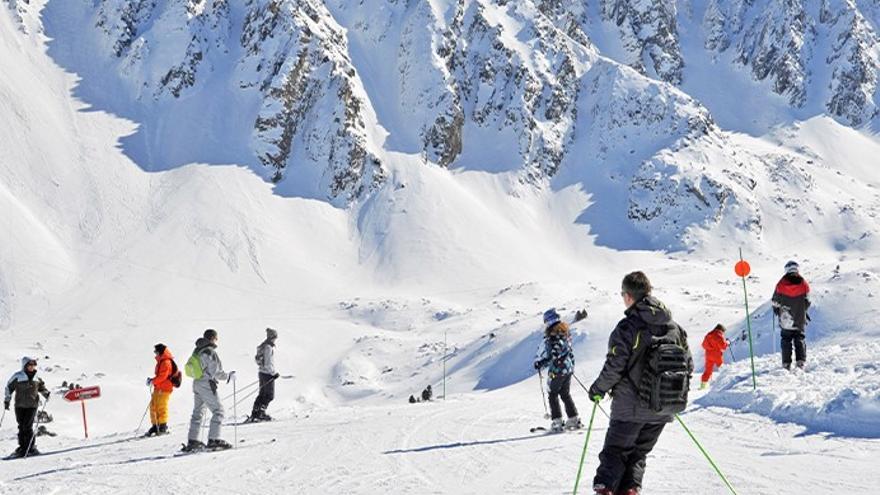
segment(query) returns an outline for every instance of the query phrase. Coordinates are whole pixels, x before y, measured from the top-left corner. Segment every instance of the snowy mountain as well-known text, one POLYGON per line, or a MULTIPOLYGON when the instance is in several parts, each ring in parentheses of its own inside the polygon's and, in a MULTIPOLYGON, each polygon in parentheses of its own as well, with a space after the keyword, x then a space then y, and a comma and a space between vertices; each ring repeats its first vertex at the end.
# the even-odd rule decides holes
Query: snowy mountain
MULTIPOLYGON (((877 81, 879 3, 868 0, 640 1, 618 0, 4 0, 0 11, 0 362, 7 376, 24 353, 40 356, 40 372, 53 389, 66 379, 101 386, 105 397, 88 403, 92 440, 83 441, 78 405, 51 401, 58 437, 38 440, 54 457, 2 465, 0 493, 40 492, 109 493, 155 491, 155 466, 167 473, 167 491, 223 489, 245 493, 378 493, 543 493, 570 489, 583 436, 529 438, 524 429, 544 421, 531 361, 540 339, 540 313, 550 307, 591 312, 575 332, 578 377, 589 382, 602 364, 609 332, 620 317, 619 278, 643 268, 688 334, 699 363, 701 335, 721 320, 732 330, 735 356, 708 392, 696 392, 685 418, 742 493, 778 493, 781 478, 794 490, 863 490, 877 452, 879 383, 872 359, 880 288, 877 81), (222 360, 246 386, 254 374, 253 353, 267 326, 279 329, 278 363, 285 375, 270 411, 280 422, 240 428, 244 449, 211 463, 173 457, 190 413, 189 383, 172 397, 172 436, 152 443, 126 441, 143 413, 153 343, 164 341, 182 362, 205 327, 218 328, 222 360), (770 320, 769 297, 787 259, 797 259, 814 288, 808 374, 787 376, 778 369, 778 330, 770 320), (741 281, 731 274, 740 246, 754 269, 747 281, 760 392, 749 392, 750 367, 741 281), (448 402, 410 406, 405 399, 429 384, 442 396, 445 368, 448 402)), ((720 493, 724 490, 682 431, 670 425, 650 466, 650 493, 720 493)), ((242 418, 251 402, 247 397, 226 415, 242 418)), ((15 434, 6 417, 0 435, 4 447, 15 434)), ((585 472, 595 468, 595 444, 591 443, 585 472)), ((598 414, 594 439, 608 423, 598 414)))

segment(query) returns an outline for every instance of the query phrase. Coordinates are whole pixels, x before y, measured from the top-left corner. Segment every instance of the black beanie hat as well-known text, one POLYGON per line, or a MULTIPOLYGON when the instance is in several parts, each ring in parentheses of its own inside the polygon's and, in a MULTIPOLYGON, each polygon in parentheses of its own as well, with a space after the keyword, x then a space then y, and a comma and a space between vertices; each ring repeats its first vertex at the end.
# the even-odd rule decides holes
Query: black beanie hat
POLYGON ((218 334, 216 330, 212 329, 206 329, 204 332, 203 337, 206 339, 213 339, 218 337, 218 334))
POLYGON ((154 346, 154 352, 158 354, 162 354, 166 351, 166 347, 163 343, 159 343, 154 346))

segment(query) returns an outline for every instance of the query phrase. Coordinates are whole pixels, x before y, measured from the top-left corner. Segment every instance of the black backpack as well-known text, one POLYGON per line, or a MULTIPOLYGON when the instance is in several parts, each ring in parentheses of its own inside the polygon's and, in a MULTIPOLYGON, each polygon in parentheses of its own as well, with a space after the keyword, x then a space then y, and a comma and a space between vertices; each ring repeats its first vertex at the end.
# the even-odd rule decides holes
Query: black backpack
POLYGON ((181 386, 183 378, 181 372, 180 372, 176 363, 173 359, 171 359, 172 371, 170 377, 169 376, 170 381, 175 388, 179 388, 181 386))
POLYGON ((660 337, 652 336, 651 343, 647 349, 644 358, 644 364, 638 387, 639 396, 641 403, 652 411, 660 415, 672 415, 682 412, 686 407, 691 375, 690 364, 690 354, 687 348, 679 344, 681 335, 677 328, 660 337))

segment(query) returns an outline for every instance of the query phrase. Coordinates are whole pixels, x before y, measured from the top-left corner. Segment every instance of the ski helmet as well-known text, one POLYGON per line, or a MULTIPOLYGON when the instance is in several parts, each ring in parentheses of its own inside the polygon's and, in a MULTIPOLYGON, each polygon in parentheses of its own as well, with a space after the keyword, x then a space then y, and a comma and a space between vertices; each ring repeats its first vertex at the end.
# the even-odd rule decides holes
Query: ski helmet
POLYGON ((795 274, 799 273, 799 267, 798 263, 792 260, 793 261, 788 261, 785 265, 785 273, 788 274, 795 274))
POLYGON ((550 326, 560 321, 561 319, 555 308, 552 308, 544 312, 543 317, 544 324, 547 326, 550 326))

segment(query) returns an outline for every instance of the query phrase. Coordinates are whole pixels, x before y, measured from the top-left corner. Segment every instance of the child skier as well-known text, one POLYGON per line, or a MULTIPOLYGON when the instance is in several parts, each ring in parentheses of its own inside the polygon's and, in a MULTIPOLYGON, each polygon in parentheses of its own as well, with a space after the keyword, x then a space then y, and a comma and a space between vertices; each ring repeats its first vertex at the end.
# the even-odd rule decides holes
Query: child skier
POLYGON ((548 309, 543 316, 545 327, 544 345, 542 350, 534 364, 534 368, 540 371, 543 367, 548 367, 548 395, 551 411, 551 432, 559 432, 565 429, 576 429, 582 426, 578 416, 578 412, 570 394, 570 385, 572 376, 574 372, 574 358, 568 325, 562 321, 555 309, 548 309), (563 423, 559 402, 560 397, 564 405, 568 420, 563 423))
POLYGON ((143 435, 147 437, 168 434, 168 406, 174 387, 174 380, 180 380, 180 373, 173 361, 173 356, 164 344, 160 343, 154 346, 156 365, 153 377, 147 378, 147 385, 153 387, 150 405, 151 428, 143 435))
POLYGON ((5 390, 4 408, 9 411, 13 393, 15 394, 15 414, 18 425, 18 447, 12 456, 23 457, 41 454, 36 447, 33 427, 40 403, 40 394, 47 402, 50 395, 42 379, 37 377, 37 359, 25 357, 21 361, 22 369, 14 374, 7 383, 5 390))
POLYGON ((729 347, 729 342, 725 337, 726 328, 720 323, 715 326, 713 330, 706 334, 702 343, 702 346, 705 352, 705 369, 702 375, 700 389, 705 389, 713 373, 715 367, 721 367, 723 363, 723 352, 729 347))

